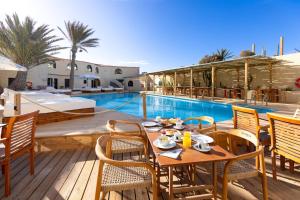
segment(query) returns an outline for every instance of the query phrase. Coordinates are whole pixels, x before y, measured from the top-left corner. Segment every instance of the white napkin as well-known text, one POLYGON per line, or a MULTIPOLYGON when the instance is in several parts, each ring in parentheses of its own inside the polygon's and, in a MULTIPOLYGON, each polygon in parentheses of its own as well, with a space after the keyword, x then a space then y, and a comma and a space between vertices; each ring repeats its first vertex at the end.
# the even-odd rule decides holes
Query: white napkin
POLYGON ((177 159, 180 154, 182 151, 182 149, 174 149, 176 150, 172 150, 164 152, 160 152, 160 154, 158 155, 168 157, 175 159, 177 159))

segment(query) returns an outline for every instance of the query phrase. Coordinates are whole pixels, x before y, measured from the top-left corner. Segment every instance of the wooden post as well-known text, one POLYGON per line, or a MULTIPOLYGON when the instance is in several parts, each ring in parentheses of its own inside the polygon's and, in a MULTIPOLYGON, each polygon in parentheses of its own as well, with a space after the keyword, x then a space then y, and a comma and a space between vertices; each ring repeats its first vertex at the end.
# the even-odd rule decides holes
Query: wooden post
POLYGON ((215 66, 212 66, 212 75, 211 73, 212 81, 212 86, 211 90, 212 88, 211 95, 213 101, 214 99, 215 93, 214 95, 215 91, 215 66))
POLYGON ((14 98, 14 114, 16 115, 20 115, 21 113, 21 94, 19 93, 15 93, 14 98))
MULTIPOLYGON (((0 123, 2 123, 3 118, 4 108, 1 104, 0 106, 0 123)), ((1 133, 1 125, 0 127, 0 135, 1 133)))
POLYGON ((156 75, 153 75, 153 88, 152 89, 155 94, 156 88, 154 87, 156 87, 155 83, 156 85, 155 81, 156 79, 156 75))
POLYGON ((147 81, 148 78, 146 73, 145 75, 145 91, 148 91, 148 86, 147 88, 148 84, 148 79, 147 81))
POLYGON ((280 50, 279 55, 283 55, 284 51, 283 53, 284 49, 284 40, 282 35, 280 38, 280 45, 279 49, 280 47, 279 52, 280 50))
POLYGON ((273 72, 272 67, 272 63, 269 63, 269 67, 268 65, 269 71, 269 88, 271 91, 272 87, 272 70, 273 72))
POLYGON ((163 73, 163 83, 162 86, 163 84, 162 92, 164 96, 166 94, 165 90, 166 82, 166 75, 167 74, 163 73))
POLYGON ((247 99, 248 87, 248 69, 249 65, 248 60, 245 60, 245 76, 244 91, 244 97, 245 103, 247 103, 247 99))
POLYGON ((176 96, 177 84, 177 73, 175 70, 174 75, 174 88, 173 91, 174 89, 173 93, 175 97, 176 96))
POLYGON ((193 69, 190 69, 190 92, 189 97, 192 98, 193 92, 193 69))
POLYGON ((239 71, 240 73, 240 68, 238 67, 236 68, 237 76, 237 85, 239 86, 240 79, 240 75, 239 71))
POLYGON ((147 106, 146 101, 146 93, 142 93, 141 96, 142 94, 143 106, 143 119, 146 120, 147 120, 147 111, 146 104, 147 106))

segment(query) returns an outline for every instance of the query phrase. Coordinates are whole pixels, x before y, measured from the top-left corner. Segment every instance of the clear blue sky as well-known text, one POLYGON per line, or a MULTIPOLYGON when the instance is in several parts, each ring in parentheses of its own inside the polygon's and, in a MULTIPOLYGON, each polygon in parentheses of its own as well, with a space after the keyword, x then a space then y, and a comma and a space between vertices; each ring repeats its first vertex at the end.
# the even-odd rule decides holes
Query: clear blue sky
MULTIPOLYGON (((280 35, 285 36, 285 53, 295 52, 295 48, 300 49, 300 1, 284 0, 198 0, 80 0, 0 0, 0 20, 4 19, 5 14, 16 12, 22 17, 31 15, 39 24, 46 23, 56 30, 56 26, 63 26, 64 20, 79 20, 95 29, 95 36, 100 38, 100 47, 89 49, 89 53, 79 53, 77 57, 81 60, 105 64, 136 65, 141 66, 141 71, 151 71, 182 66, 197 63, 201 57, 214 51, 219 48, 229 48, 236 56, 242 50, 251 48, 251 43, 255 43, 259 54, 264 46, 268 55, 275 55, 280 35)), ((63 51, 57 55, 68 59, 69 51, 63 51)), ((56 35, 62 36, 57 30, 56 35)), ((66 46, 66 41, 61 44, 66 46)))

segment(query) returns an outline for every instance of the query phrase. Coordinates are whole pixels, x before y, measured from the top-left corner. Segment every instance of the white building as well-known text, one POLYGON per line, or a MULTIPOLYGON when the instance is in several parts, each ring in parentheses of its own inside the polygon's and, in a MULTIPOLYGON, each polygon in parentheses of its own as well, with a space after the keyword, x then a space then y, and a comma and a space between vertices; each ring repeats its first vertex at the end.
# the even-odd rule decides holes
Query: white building
MULTIPOLYGON (((141 85, 139 80, 135 79, 125 78, 128 77, 134 77, 139 76, 140 67, 117 66, 97 64, 83 61, 76 61, 75 73, 74 88, 80 89, 86 87, 108 87, 109 85, 123 87, 127 90, 133 91, 137 91, 141 89, 141 85), (84 74, 92 74, 99 77, 99 79, 91 80, 86 80, 79 77, 84 74)), ((70 59, 54 58, 47 63, 42 64, 32 68, 28 70, 27 81, 32 83, 32 89, 42 89, 49 86, 59 89, 64 88, 69 88, 70 64, 70 59)), ((0 77, 0 86, 4 88, 8 86, 11 81, 13 80, 16 75, 16 71, 7 71, 4 73, 1 72, 0 77)))

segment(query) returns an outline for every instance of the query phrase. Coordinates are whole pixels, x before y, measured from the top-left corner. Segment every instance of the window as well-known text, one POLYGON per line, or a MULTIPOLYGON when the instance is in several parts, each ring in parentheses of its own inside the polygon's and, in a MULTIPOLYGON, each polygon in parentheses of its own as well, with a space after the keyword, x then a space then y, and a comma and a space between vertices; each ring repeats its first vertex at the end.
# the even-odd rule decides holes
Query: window
POLYGON ((70 79, 65 79, 65 88, 69 88, 70 86, 70 79))
POLYGON ((97 74, 99 74, 99 68, 97 66, 95 69, 97 74))
POLYGON ((131 81, 128 81, 128 87, 133 87, 133 81, 129 80, 131 81))
POLYGON ((48 68, 51 68, 56 69, 56 62, 54 61, 50 61, 48 64, 48 68))
POLYGON ((48 78, 47 82, 47 86, 48 86, 52 87, 53 85, 53 79, 52 78, 48 78))
MULTIPOLYGON (((67 65, 67 69, 71 70, 71 65, 70 63, 67 65)), ((74 69, 77 70, 78 70, 78 67, 76 63, 75 64, 75 65, 74 69)))
POLYGON ((115 74, 122 74, 122 69, 118 68, 116 69, 115 70, 115 74))
POLYGON ((15 79, 16 78, 8 78, 8 86, 10 86, 13 82, 15 79))
POLYGON ((92 66, 91 65, 87 65, 87 70, 90 72, 92 72, 92 66))

